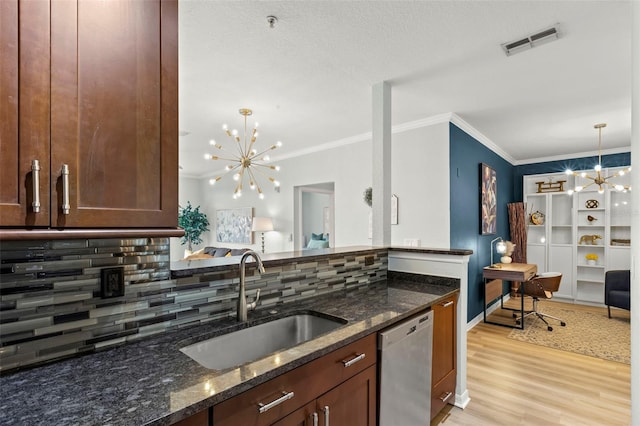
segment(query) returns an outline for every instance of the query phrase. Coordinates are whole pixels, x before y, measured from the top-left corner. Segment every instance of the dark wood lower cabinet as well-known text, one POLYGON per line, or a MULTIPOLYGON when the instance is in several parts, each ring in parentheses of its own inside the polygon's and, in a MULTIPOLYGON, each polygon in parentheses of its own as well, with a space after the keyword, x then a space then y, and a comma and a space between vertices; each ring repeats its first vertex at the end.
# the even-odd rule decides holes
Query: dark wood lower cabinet
POLYGON ((372 366, 360 373, 308 404, 273 424, 273 426, 309 426, 330 424, 335 425, 364 426, 376 426, 376 367, 372 366), (314 417, 318 419, 316 424, 314 421, 314 417))
POLYGON ((199 412, 189 417, 177 422, 172 425, 176 426, 209 426, 209 417, 210 417, 209 413, 210 409, 206 409, 199 412))
POLYGON ((314 412, 318 413, 319 424, 324 425, 325 413, 324 407, 329 406, 330 424, 337 425, 361 426, 375 425, 376 413, 376 363, 377 357, 376 340, 377 334, 370 335, 257 386, 213 407, 213 422, 215 426, 251 425, 256 426, 277 424, 288 425, 304 424, 313 425, 312 417, 314 412))
POLYGON ((455 397, 456 375, 457 371, 456 364, 456 311, 457 293, 449 298, 431 307, 434 313, 434 322, 432 364, 431 418, 432 419, 449 403, 453 403, 455 397))

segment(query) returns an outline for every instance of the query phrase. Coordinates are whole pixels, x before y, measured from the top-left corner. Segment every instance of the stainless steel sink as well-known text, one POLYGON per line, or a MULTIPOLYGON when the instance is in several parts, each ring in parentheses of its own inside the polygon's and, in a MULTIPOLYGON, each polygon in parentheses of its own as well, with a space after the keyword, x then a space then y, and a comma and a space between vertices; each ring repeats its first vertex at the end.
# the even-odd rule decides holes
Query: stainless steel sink
POLYGON ((306 313, 289 316, 235 331, 183 347, 179 350, 203 366, 211 369, 222 370, 260 359, 279 350, 286 349, 312 339, 346 324, 347 321, 340 318, 319 316, 306 313))

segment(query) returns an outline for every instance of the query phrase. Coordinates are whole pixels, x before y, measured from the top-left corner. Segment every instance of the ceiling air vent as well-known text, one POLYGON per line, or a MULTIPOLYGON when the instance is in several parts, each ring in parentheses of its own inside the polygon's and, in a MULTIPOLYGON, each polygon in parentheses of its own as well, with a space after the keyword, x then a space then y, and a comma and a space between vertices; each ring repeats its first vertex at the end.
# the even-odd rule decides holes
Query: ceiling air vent
POLYGON ((501 45, 506 55, 510 56, 514 54, 540 45, 558 39, 559 37, 559 24, 555 24, 555 25, 519 39, 505 43, 501 45))

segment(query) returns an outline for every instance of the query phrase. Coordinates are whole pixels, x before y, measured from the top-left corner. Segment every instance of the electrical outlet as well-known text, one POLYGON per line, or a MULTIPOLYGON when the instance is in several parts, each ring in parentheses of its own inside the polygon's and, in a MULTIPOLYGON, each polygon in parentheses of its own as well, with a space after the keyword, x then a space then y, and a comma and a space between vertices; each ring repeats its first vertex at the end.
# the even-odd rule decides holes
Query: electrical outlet
POLYGON ((372 256, 366 256, 365 259, 365 266, 368 266, 373 265, 374 261, 374 257, 372 256))
POLYGON ((124 268, 120 267, 116 267, 112 268, 105 268, 101 270, 101 298, 111 298, 124 296, 125 291, 124 286, 124 268))

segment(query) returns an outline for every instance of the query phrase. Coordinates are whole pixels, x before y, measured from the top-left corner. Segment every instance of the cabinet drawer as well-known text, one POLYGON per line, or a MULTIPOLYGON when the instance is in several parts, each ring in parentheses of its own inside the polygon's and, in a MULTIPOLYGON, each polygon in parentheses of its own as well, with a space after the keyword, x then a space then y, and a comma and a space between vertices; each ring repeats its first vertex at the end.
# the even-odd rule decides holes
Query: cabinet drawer
POLYGON ((366 337, 264 383, 217 405, 213 409, 213 418, 215 426, 234 425, 268 425, 301 407, 327 391, 375 363, 376 359, 376 334, 366 337), (272 408, 259 412, 260 404, 265 405, 273 403, 272 408))
POLYGON ((437 384, 432 388, 431 401, 431 420, 449 403, 453 403, 455 399, 456 375, 456 370, 454 369, 448 374, 437 384))

